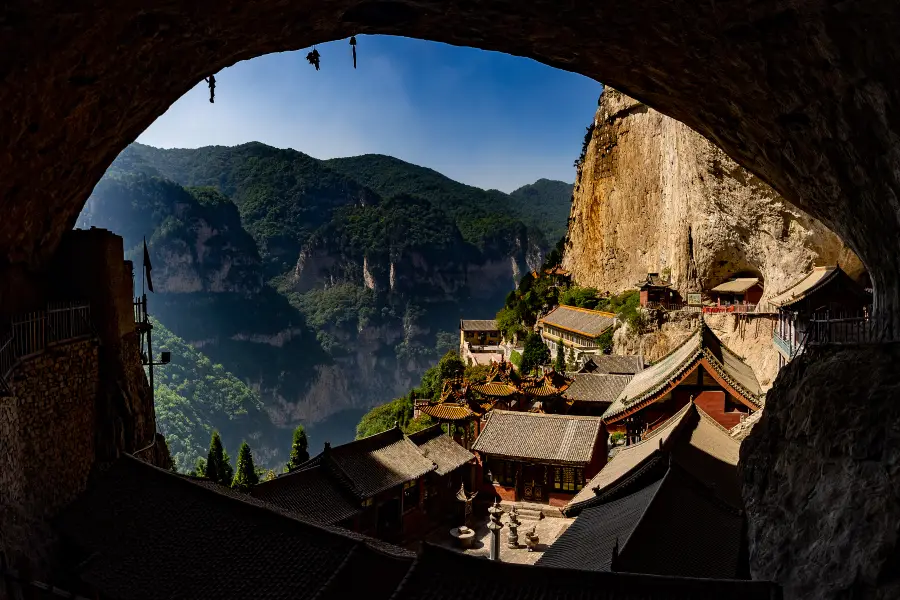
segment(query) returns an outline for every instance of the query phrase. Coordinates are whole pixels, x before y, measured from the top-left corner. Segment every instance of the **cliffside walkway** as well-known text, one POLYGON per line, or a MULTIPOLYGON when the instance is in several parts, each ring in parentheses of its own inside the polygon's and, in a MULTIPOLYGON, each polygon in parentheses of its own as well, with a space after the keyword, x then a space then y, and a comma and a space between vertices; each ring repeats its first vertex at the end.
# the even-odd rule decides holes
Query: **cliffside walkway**
POLYGON ((0 338, 0 396, 11 395, 11 390, 7 382, 10 374, 20 363, 41 352, 52 345, 95 335, 90 318, 90 306, 85 303, 70 303, 50 303, 45 310, 28 313, 13 318, 9 324, 7 330, 0 338))

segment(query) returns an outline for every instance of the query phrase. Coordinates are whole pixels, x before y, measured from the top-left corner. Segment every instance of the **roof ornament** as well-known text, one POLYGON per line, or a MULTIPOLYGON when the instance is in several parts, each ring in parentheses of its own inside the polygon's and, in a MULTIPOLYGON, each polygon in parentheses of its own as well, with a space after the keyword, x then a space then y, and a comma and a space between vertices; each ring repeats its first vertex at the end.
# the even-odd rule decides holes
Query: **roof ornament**
POLYGON ((352 50, 353 66, 355 70, 357 67, 357 55, 356 48, 357 42, 355 36, 351 36, 350 40, 349 42, 352 50))

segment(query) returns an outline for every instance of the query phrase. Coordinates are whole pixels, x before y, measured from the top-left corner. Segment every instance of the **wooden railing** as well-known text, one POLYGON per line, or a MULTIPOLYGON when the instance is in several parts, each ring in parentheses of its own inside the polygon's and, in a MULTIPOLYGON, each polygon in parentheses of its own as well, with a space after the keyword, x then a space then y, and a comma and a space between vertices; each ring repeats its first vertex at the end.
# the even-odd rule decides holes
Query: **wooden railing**
POLYGON ((744 314, 756 312, 757 306, 756 304, 733 304, 735 305, 721 306, 704 306, 702 311, 706 314, 712 314, 733 313, 744 314))
POLYGON ((9 394, 11 391, 6 381, 10 373, 20 361, 47 348, 53 344, 94 334, 90 318, 90 308, 88 304, 66 303, 48 304, 47 310, 28 313, 15 318, 11 321, 6 332, 0 340, 0 393, 9 394))
POLYGON ((879 340, 875 333, 877 329, 876 322, 864 314, 853 314, 839 313, 831 314, 827 312, 816 314, 811 318, 807 327, 806 345, 840 344, 850 344, 873 343, 879 340))

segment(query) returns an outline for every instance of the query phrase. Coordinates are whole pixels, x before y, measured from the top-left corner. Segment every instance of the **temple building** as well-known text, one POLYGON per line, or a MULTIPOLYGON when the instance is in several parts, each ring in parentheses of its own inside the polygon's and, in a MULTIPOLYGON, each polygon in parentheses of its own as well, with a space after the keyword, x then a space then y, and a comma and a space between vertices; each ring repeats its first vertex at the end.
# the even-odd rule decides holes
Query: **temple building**
POLYGON ((758 277, 748 277, 746 278, 734 278, 711 289, 710 294, 717 307, 744 307, 748 310, 755 309, 762 297, 764 289, 758 277))
POLYGON ((668 279, 664 279, 657 273, 648 273, 645 279, 636 283, 635 286, 639 289, 640 295, 640 305, 643 307, 652 308, 660 306, 668 307, 674 305, 680 305, 682 301, 681 297, 678 291, 672 288, 672 282, 668 279))
POLYGON ((600 338, 615 325, 617 315, 613 313, 560 305, 538 321, 541 337, 550 350, 552 356, 556 356, 558 345, 562 345, 568 359, 570 350, 575 363, 580 365, 590 356, 604 353, 600 338))
POLYGON ((562 395, 570 406, 569 414, 597 416, 601 417, 635 375, 631 374, 576 373, 573 381, 563 393, 562 395))
POLYGON ((440 482, 435 485, 434 472, 440 477, 464 478, 465 474, 454 475, 452 471, 462 468, 468 461, 458 462, 466 454, 470 460, 475 457, 461 447, 452 455, 446 452, 446 442, 438 442, 441 452, 433 451, 435 458, 428 457, 430 446, 419 446, 396 427, 384 432, 332 448, 326 443, 324 451, 293 472, 281 475, 270 481, 260 482, 251 492, 253 496, 307 520, 328 525, 339 525, 351 530, 386 540, 396 540, 421 530, 431 517, 440 520, 444 515, 428 515, 425 508, 426 482, 431 481, 433 489, 443 489, 440 482), (450 458, 440 464, 435 460, 439 454, 450 458))
POLYGON ((493 492, 504 501, 526 501, 564 506, 606 462, 607 435, 600 418, 590 417, 492 410, 472 450, 480 455, 484 466, 484 473, 493 487, 493 492))
POLYGON ((521 378, 515 371, 511 363, 507 362, 502 362, 494 365, 484 383, 472 383, 469 388, 483 398, 484 404, 493 407, 510 410, 522 410, 524 406, 524 396, 520 390, 521 378))
POLYGON ((456 443, 468 450, 480 432, 481 419, 487 411, 493 408, 494 403, 489 400, 478 400, 470 391, 470 384, 465 380, 444 380, 441 395, 437 402, 426 400, 414 400, 414 419, 426 414, 439 424, 445 426, 448 434, 456 443))
POLYGON ((602 354, 599 354, 587 357, 585 361, 577 371, 579 373, 607 374, 633 375, 644 369, 645 365, 642 356, 618 356, 602 354))
POLYGON ((460 342, 459 353, 463 362, 469 365, 489 365, 493 363, 501 362, 504 358, 504 351, 501 345, 502 335, 497 327, 495 319, 489 320, 460 320, 460 342))
POLYGON ((464 485, 467 490, 473 489, 475 485, 473 464, 475 460, 475 456, 443 431, 442 426, 438 424, 407 436, 416 445, 423 456, 435 463, 436 468, 424 477, 424 495, 423 508, 426 515, 443 516, 451 516, 457 513, 459 508, 455 493, 464 485))
POLYGON ((544 272, 550 279, 553 285, 562 286, 571 283, 571 276, 570 272, 557 266, 543 270, 544 272))
POLYGON ((657 427, 692 401, 724 427, 730 429, 739 423, 743 417, 760 409, 762 390, 752 368, 723 344, 702 319, 698 329, 685 341, 656 363, 635 375, 624 388, 603 415, 604 422, 609 432, 620 431, 624 433, 629 444, 637 441, 657 427))
POLYGON ((565 515, 577 519, 551 546, 536 564, 543 566, 664 575, 677 574, 701 578, 749 578, 746 526, 737 468, 740 444, 696 404, 689 403, 643 440, 622 450, 562 509, 565 515))
POLYGON ((866 317, 872 301, 872 295, 858 284, 838 266, 818 267, 787 289, 771 298, 769 302, 777 309, 779 318, 773 337, 773 343, 779 354, 779 366, 783 366, 800 352, 810 329, 810 322, 822 320, 826 335, 835 332, 839 335, 845 332, 842 328, 829 326, 828 321, 836 319, 850 319, 861 323, 866 317))

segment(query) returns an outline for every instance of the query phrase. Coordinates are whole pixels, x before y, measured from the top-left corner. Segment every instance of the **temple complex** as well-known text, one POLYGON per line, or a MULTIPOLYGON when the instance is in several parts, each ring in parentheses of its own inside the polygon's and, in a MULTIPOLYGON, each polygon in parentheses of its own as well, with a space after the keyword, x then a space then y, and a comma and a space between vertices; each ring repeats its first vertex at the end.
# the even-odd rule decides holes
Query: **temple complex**
POLYGON ((771 298, 770 303, 778 310, 778 321, 773 337, 773 343, 779 354, 779 367, 783 366, 799 353, 811 329, 810 325, 817 320, 822 320, 825 337, 834 332, 840 334, 848 330, 827 325, 835 320, 846 319, 861 323, 867 318, 867 313, 872 301, 872 296, 851 278, 838 266, 818 267, 788 288, 771 298))
POLYGON ((634 443, 660 425, 690 402, 694 402, 727 430, 739 423, 743 417, 760 409, 762 391, 752 368, 723 344, 702 319, 695 333, 655 364, 635 375, 622 390, 602 416, 608 430, 625 432, 627 443, 634 443))
MULTIPOLYGON (((435 440, 438 428, 433 428, 413 441, 396 427, 384 432, 332 448, 326 443, 324 451, 308 461, 297 470, 258 484, 252 491, 253 496, 304 519, 327 525, 340 525, 351 530, 387 540, 396 540, 421 529, 430 518, 441 520, 446 515, 439 513, 429 513, 425 503, 427 493, 452 495, 457 491, 450 484, 467 479, 468 472, 459 472, 475 457, 451 439, 435 440)), ((430 506, 437 509, 444 504, 432 495, 430 506)))
POLYGON ((570 406, 569 413, 574 414, 596 416, 602 416, 616 399, 628 383, 634 378, 633 374, 577 373, 571 383, 562 395, 570 406))
POLYGON ((524 501, 546 503, 558 506, 564 506, 606 462, 607 436, 601 418, 592 417, 492 410, 473 448, 482 460, 486 474, 495 494, 505 501, 524 501))

